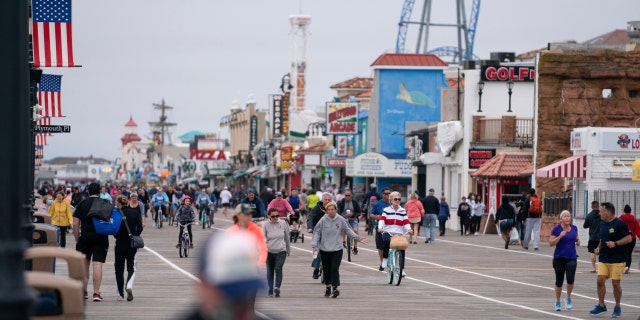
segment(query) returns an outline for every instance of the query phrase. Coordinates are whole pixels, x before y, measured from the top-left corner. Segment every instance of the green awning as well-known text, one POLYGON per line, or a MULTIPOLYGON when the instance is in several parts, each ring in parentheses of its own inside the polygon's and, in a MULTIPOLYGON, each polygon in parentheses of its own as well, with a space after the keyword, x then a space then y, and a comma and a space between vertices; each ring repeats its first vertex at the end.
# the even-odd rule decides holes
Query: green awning
POLYGON ((212 179, 221 176, 225 176, 229 175, 232 171, 232 169, 212 169, 214 170, 209 170, 209 174, 203 176, 203 179, 212 179))

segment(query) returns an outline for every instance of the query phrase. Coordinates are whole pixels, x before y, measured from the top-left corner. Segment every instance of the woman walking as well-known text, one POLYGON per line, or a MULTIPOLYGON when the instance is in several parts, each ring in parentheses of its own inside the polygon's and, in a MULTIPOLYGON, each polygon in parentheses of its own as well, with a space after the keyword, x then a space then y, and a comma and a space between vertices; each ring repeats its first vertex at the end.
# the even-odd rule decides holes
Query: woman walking
POLYGON ((550 235, 549 242, 550 246, 555 246, 553 261, 553 266, 555 273, 555 295, 556 301, 554 307, 554 311, 561 311, 561 305, 560 300, 565 274, 567 282, 566 289, 567 294, 565 300, 565 310, 572 310, 571 294, 574 287, 574 282, 577 265, 577 257, 576 246, 580 246, 580 241, 577 228, 572 222, 571 212, 565 210, 560 213, 560 223, 553 228, 550 235))
MULTIPOLYGON (((114 263, 115 274, 118 296, 117 300, 120 301, 124 300, 124 289, 127 293, 126 301, 133 301, 132 289, 135 278, 137 248, 131 248, 131 239, 128 230, 125 226, 121 226, 114 238, 116 239, 114 252, 115 256, 114 263), (125 264, 126 262, 127 276, 126 287, 124 280, 124 274, 125 264)), ((123 194, 116 197, 116 205, 120 208, 124 219, 121 223, 127 223, 132 235, 140 235, 143 229, 141 212, 138 205, 134 208, 130 206, 129 201, 123 194)))
POLYGON ((440 199, 440 209, 438 215, 439 226, 440 236, 444 236, 445 235, 446 227, 446 221, 451 218, 450 217, 450 209, 448 203, 446 202, 446 198, 443 194, 440 199))
POLYGON ((56 226, 60 229, 60 247, 65 248, 66 246, 66 237, 67 231, 72 224, 73 221, 72 210, 69 202, 66 200, 62 191, 58 191, 55 195, 55 201, 53 201, 49 207, 48 212, 51 217, 51 223, 56 226))
POLYGON ((407 211, 407 215, 410 222, 410 227, 413 231, 412 238, 412 243, 417 245, 417 237, 421 221, 425 214, 424 207, 423 207, 418 195, 416 192, 412 192, 409 197, 409 201, 405 205, 405 210, 407 211))
POLYGON ((261 226, 267 245, 268 251, 266 265, 267 272, 268 294, 270 296, 280 297, 280 290, 283 278, 282 269, 287 256, 290 254, 290 245, 289 226, 285 219, 279 219, 278 209, 272 207, 268 213, 269 221, 261 226), (275 289, 274 286, 274 274, 275 276, 275 289))
POLYGON ((640 226, 637 220, 633 214, 631 214, 631 208, 627 203, 623 210, 623 214, 619 216, 619 219, 623 221, 627 226, 630 232, 631 237, 632 241, 626 245, 626 267, 624 271, 625 274, 629 274, 633 251, 636 244, 636 238, 640 237, 640 226))
POLYGON ((499 223, 499 229, 501 233, 502 237, 505 242, 505 249, 507 249, 510 241, 510 235, 513 227, 515 223, 515 219, 516 215, 515 210, 509 202, 509 197, 506 195, 502 195, 500 207, 496 210, 496 219, 499 223))
POLYGON ((337 214, 337 204, 332 201, 324 205, 326 213, 318 222, 314 227, 311 245, 315 256, 319 252, 324 270, 323 274, 325 287, 325 297, 337 298, 340 293, 338 289, 340 281, 339 269, 343 254, 342 233, 346 233, 350 237, 366 245, 366 239, 355 233, 345 218, 337 214))

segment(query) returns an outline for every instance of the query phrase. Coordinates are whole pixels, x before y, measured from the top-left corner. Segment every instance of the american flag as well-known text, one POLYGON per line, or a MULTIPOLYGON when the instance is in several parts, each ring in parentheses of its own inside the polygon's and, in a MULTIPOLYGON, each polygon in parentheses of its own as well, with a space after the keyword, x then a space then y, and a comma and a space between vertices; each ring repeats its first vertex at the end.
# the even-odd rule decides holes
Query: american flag
POLYGON ((35 155, 38 156, 42 157, 44 155, 43 146, 36 146, 35 151, 35 155))
POLYGON ((46 134, 42 134, 38 133, 37 135, 36 133, 36 146, 43 146, 47 145, 47 138, 46 134))
POLYGON ((43 74, 39 85, 38 98, 38 102, 44 109, 39 113, 46 117, 62 117, 60 92, 61 90, 61 75, 55 75, 43 74))
POLYGON ((35 67, 74 67, 72 44, 71 5, 71 0, 32 0, 33 14, 33 45, 34 61, 35 67))

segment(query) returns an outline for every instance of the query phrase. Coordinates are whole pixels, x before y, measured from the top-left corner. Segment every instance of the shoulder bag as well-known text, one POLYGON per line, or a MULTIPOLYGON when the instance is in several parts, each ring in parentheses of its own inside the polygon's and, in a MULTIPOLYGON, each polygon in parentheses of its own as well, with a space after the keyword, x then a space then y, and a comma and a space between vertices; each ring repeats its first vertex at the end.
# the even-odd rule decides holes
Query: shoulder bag
POLYGON ((137 248, 135 249, 143 248, 144 246, 144 241, 142 237, 140 236, 132 235, 131 231, 126 220, 126 215, 123 213, 122 215, 125 227, 127 228, 128 235, 130 236, 131 240, 130 242, 131 248, 137 248))

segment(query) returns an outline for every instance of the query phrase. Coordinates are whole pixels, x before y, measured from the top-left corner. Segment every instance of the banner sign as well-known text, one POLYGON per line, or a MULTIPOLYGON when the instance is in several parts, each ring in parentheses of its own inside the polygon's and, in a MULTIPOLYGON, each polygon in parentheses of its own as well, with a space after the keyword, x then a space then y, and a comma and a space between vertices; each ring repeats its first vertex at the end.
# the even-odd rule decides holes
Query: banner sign
POLYGON ((252 115, 250 118, 250 133, 249 140, 250 138, 249 145, 249 150, 252 151, 257 144, 258 136, 258 120, 256 115, 252 115))
POLYGON ((326 102, 326 112, 327 134, 358 134, 358 103, 350 103, 326 102))
POLYGON ((225 146, 225 141, 222 139, 198 139, 197 142, 197 150, 223 150, 225 146))
POLYGON ((283 134, 282 127, 283 117, 282 113, 283 109, 282 103, 283 95, 272 95, 273 113, 273 136, 278 137, 283 134))
POLYGON ((517 66, 506 67, 486 66, 481 66, 481 79, 484 81, 508 81, 510 80, 516 82, 529 82, 534 81, 536 74, 535 67, 517 66))
POLYGON ((291 146, 285 146, 281 147, 281 153, 280 155, 281 161, 292 161, 293 159, 293 155, 292 157, 293 151, 293 147, 291 146))
POLYGON ((347 136, 343 135, 342 135, 336 137, 336 147, 337 151, 336 154, 337 156, 346 157, 347 155, 347 136))
POLYGON ((469 149, 469 169, 477 169, 496 155, 496 149, 469 149))
POLYGON ((346 176, 357 177, 390 177, 411 178, 412 174, 412 165, 411 160, 405 159, 387 159, 384 155, 377 153, 364 153, 352 159, 347 159, 346 172, 346 176))

